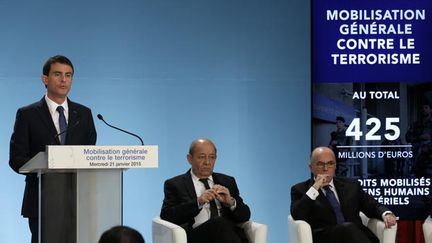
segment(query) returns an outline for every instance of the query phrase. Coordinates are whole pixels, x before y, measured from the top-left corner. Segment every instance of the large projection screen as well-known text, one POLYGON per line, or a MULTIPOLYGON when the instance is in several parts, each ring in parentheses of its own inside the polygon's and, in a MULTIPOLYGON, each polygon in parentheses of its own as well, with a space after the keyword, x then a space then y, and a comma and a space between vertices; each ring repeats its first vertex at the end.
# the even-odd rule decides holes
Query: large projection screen
POLYGON ((381 203, 387 206, 400 217, 398 235, 400 240, 411 237, 410 234, 417 234, 422 230, 418 227, 431 212, 432 140, 432 15, 432 2, 424 0, 389 0, 375 1, 353 0, 349 1, 333 0, 312 0, 312 147, 321 146, 329 146, 335 151, 338 163, 337 176, 357 178, 361 183, 365 191, 372 195, 381 203), (414 230, 405 230, 405 225, 414 225, 414 230))

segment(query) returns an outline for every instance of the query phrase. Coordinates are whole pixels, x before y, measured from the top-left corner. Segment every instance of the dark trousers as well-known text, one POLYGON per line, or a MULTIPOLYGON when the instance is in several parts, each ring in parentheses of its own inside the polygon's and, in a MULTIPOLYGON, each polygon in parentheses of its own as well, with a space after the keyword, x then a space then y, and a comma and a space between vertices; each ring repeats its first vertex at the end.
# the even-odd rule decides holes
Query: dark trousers
POLYGON ((379 239, 366 227, 362 226, 360 227, 350 222, 345 223, 341 224, 325 228, 325 229, 314 232, 313 237, 313 242, 316 243, 330 243, 328 242, 335 243, 379 243, 379 239))
MULTIPOLYGON (((44 243, 76 243, 76 198, 75 175, 71 173, 55 173, 51 174, 45 174, 42 179, 42 222, 41 241, 44 243)), ((38 217, 29 217, 29 227, 32 234, 31 243, 38 243, 38 217)))
POLYGON ((34 217, 32 218, 28 218, 29 226, 31 233, 31 243, 38 243, 38 218, 34 217))
POLYGON ((202 242, 211 243, 248 243, 246 236, 242 229, 230 221, 222 217, 215 217, 205 222, 194 229, 190 230, 187 235, 188 239, 188 243, 204 243, 202 242))

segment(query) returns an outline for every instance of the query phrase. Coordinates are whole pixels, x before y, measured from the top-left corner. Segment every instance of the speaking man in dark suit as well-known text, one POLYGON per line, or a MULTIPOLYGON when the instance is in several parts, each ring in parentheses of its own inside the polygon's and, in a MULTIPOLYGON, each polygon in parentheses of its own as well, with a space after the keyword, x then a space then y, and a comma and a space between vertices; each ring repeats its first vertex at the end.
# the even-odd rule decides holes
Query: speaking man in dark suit
POLYGON ((208 139, 198 139, 193 141, 190 147, 187 159, 192 168, 184 174, 175 177, 165 181, 164 188, 165 197, 163 203, 160 216, 163 219, 182 226, 186 230, 189 243, 233 243, 248 242, 245 233, 236 224, 243 222, 248 221, 250 217, 250 209, 243 201, 239 194, 239 191, 234 178, 224 174, 213 172, 214 167, 217 156, 217 150, 213 142, 208 139))
POLYGON ((310 161, 309 167, 313 175, 313 178, 295 185, 291 189, 291 215, 296 220, 303 220, 307 222, 311 225, 314 243, 348 243, 379 243, 378 238, 366 227, 362 224, 359 212, 361 211, 370 218, 375 218, 382 219, 388 228, 396 224, 396 216, 384 206, 380 204, 372 197, 363 191, 358 181, 353 179, 345 178, 338 178, 334 177, 336 166, 336 159, 332 150, 327 147, 319 147, 313 150, 310 161))
MULTIPOLYGON (((57 55, 48 59, 43 67, 42 81, 45 86, 47 91, 45 95, 41 100, 27 106, 18 109, 13 132, 10 142, 10 158, 9 163, 11 167, 15 172, 19 173, 19 169, 28 161, 39 152, 46 150, 46 145, 58 145, 62 144, 71 145, 94 145, 96 142, 96 132, 91 112, 89 108, 69 100, 67 96, 71 88, 74 71, 72 63, 66 56, 57 55)), ((26 174, 26 183, 21 214, 29 220, 29 225, 32 235, 32 243, 36 243, 38 239, 38 183, 37 174, 26 174)), ((74 190, 72 184, 73 177, 70 173, 64 173, 59 182, 65 187, 59 190, 62 194, 62 189, 65 191, 74 190)), ((64 239, 58 242, 67 242, 65 235, 67 232, 54 232, 64 239)), ((66 212, 58 217, 74 217, 74 212, 66 212)), ((58 201, 60 206, 69 202, 58 201)), ((52 209, 55 210, 55 204, 52 209)), ((64 229, 67 231, 71 229, 64 229)))

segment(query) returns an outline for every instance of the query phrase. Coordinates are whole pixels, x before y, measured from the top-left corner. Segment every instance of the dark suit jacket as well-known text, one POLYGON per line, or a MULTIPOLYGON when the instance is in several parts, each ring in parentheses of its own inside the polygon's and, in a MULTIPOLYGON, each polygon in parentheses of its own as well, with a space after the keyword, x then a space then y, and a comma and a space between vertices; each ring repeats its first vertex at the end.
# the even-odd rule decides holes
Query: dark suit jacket
MULTIPOLYGON (((197 202, 197 197, 190 172, 190 169, 184 174, 180 175, 165 181, 164 188, 165 198, 164 198, 160 216, 163 219, 171 222, 180 225, 187 230, 190 230, 194 222, 194 218, 200 211, 197 202)), ((228 208, 222 205, 222 210, 221 212, 222 216, 230 220, 234 223, 246 222, 250 217, 250 209, 243 201, 239 194, 239 190, 233 177, 218 173, 212 173, 214 183, 222 185, 228 188, 232 197, 234 197, 236 201, 236 208, 233 212, 228 208)))
MULTIPOLYGON (((311 199, 305 194, 313 184, 315 182, 311 179, 295 185, 291 189, 291 214, 294 219, 299 220, 304 220, 310 224, 313 232, 316 233, 326 227, 336 225, 336 216, 330 204, 320 189, 319 196, 314 200, 311 199)), ((345 219, 348 222, 353 222, 361 228, 363 227, 359 213, 361 211, 370 218, 375 218, 382 219, 382 214, 389 209, 380 204, 372 197, 363 191, 358 181, 353 179, 345 178, 332 178, 337 192, 345 219)))
MULTIPOLYGON (((25 107, 18 109, 13 133, 11 137, 10 146, 10 157, 9 164, 14 171, 19 173, 19 168, 39 152, 45 151, 47 145, 52 145, 59 144, 59 140, 56 136, 57 132, 48 109, 45 99, 43 97, 41 100, 25 107)), ((94 145, 96 142, 96 132, 90 108, 68 100, 69 113, 68 124, 69 130, 67 130, 66 145, 94 145)), ((38 217, 38 182, 36 174, 26 174, 26 184, 21 212, 24 217, 38 217)))

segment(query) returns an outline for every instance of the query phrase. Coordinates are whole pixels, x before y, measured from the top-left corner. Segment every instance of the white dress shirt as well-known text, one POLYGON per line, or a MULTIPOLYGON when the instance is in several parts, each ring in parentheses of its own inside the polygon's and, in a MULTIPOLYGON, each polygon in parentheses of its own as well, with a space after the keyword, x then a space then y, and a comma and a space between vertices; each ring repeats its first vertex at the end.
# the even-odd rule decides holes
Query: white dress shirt
MULTIPOLYGON (((191 226, 194 228, 205 222, 210 219, 210 204, 208 203, 203 204, 205 205, 199 206, 198 203, 198 199, 197 201, 197 205, 198 207, 202 207, 202 209, 196 217, 195 215, 195 221, 193 225, 191 226)), ((197 197, 200 197, 202 193, 206 190, 204 185, 201 181, 200 182, 198 177, 193 174, 192 169, 191 172, 192 179, 197 197)), ((215 184, 211 175, 209 178, 208 176, 208 182, 211 189, 215 184)), ((219 201, 215 200, 217 207, 219 215, 220 213, 221 206, 219 201)))
POLYGON ((57 131, 57 134, 61 132, 60 130, 59 119, 59 114, 56 109, 57 109, 58 106, 63 106, 64 110, 64 114, 66 119, 66 123, 68 123, 68 104, 67 99, 61 104, 60 105, 50 99, 49 99, 47 95, 45 95, 45 100, 47 104, 48 108, 49 111, 54 124, 57 131))

